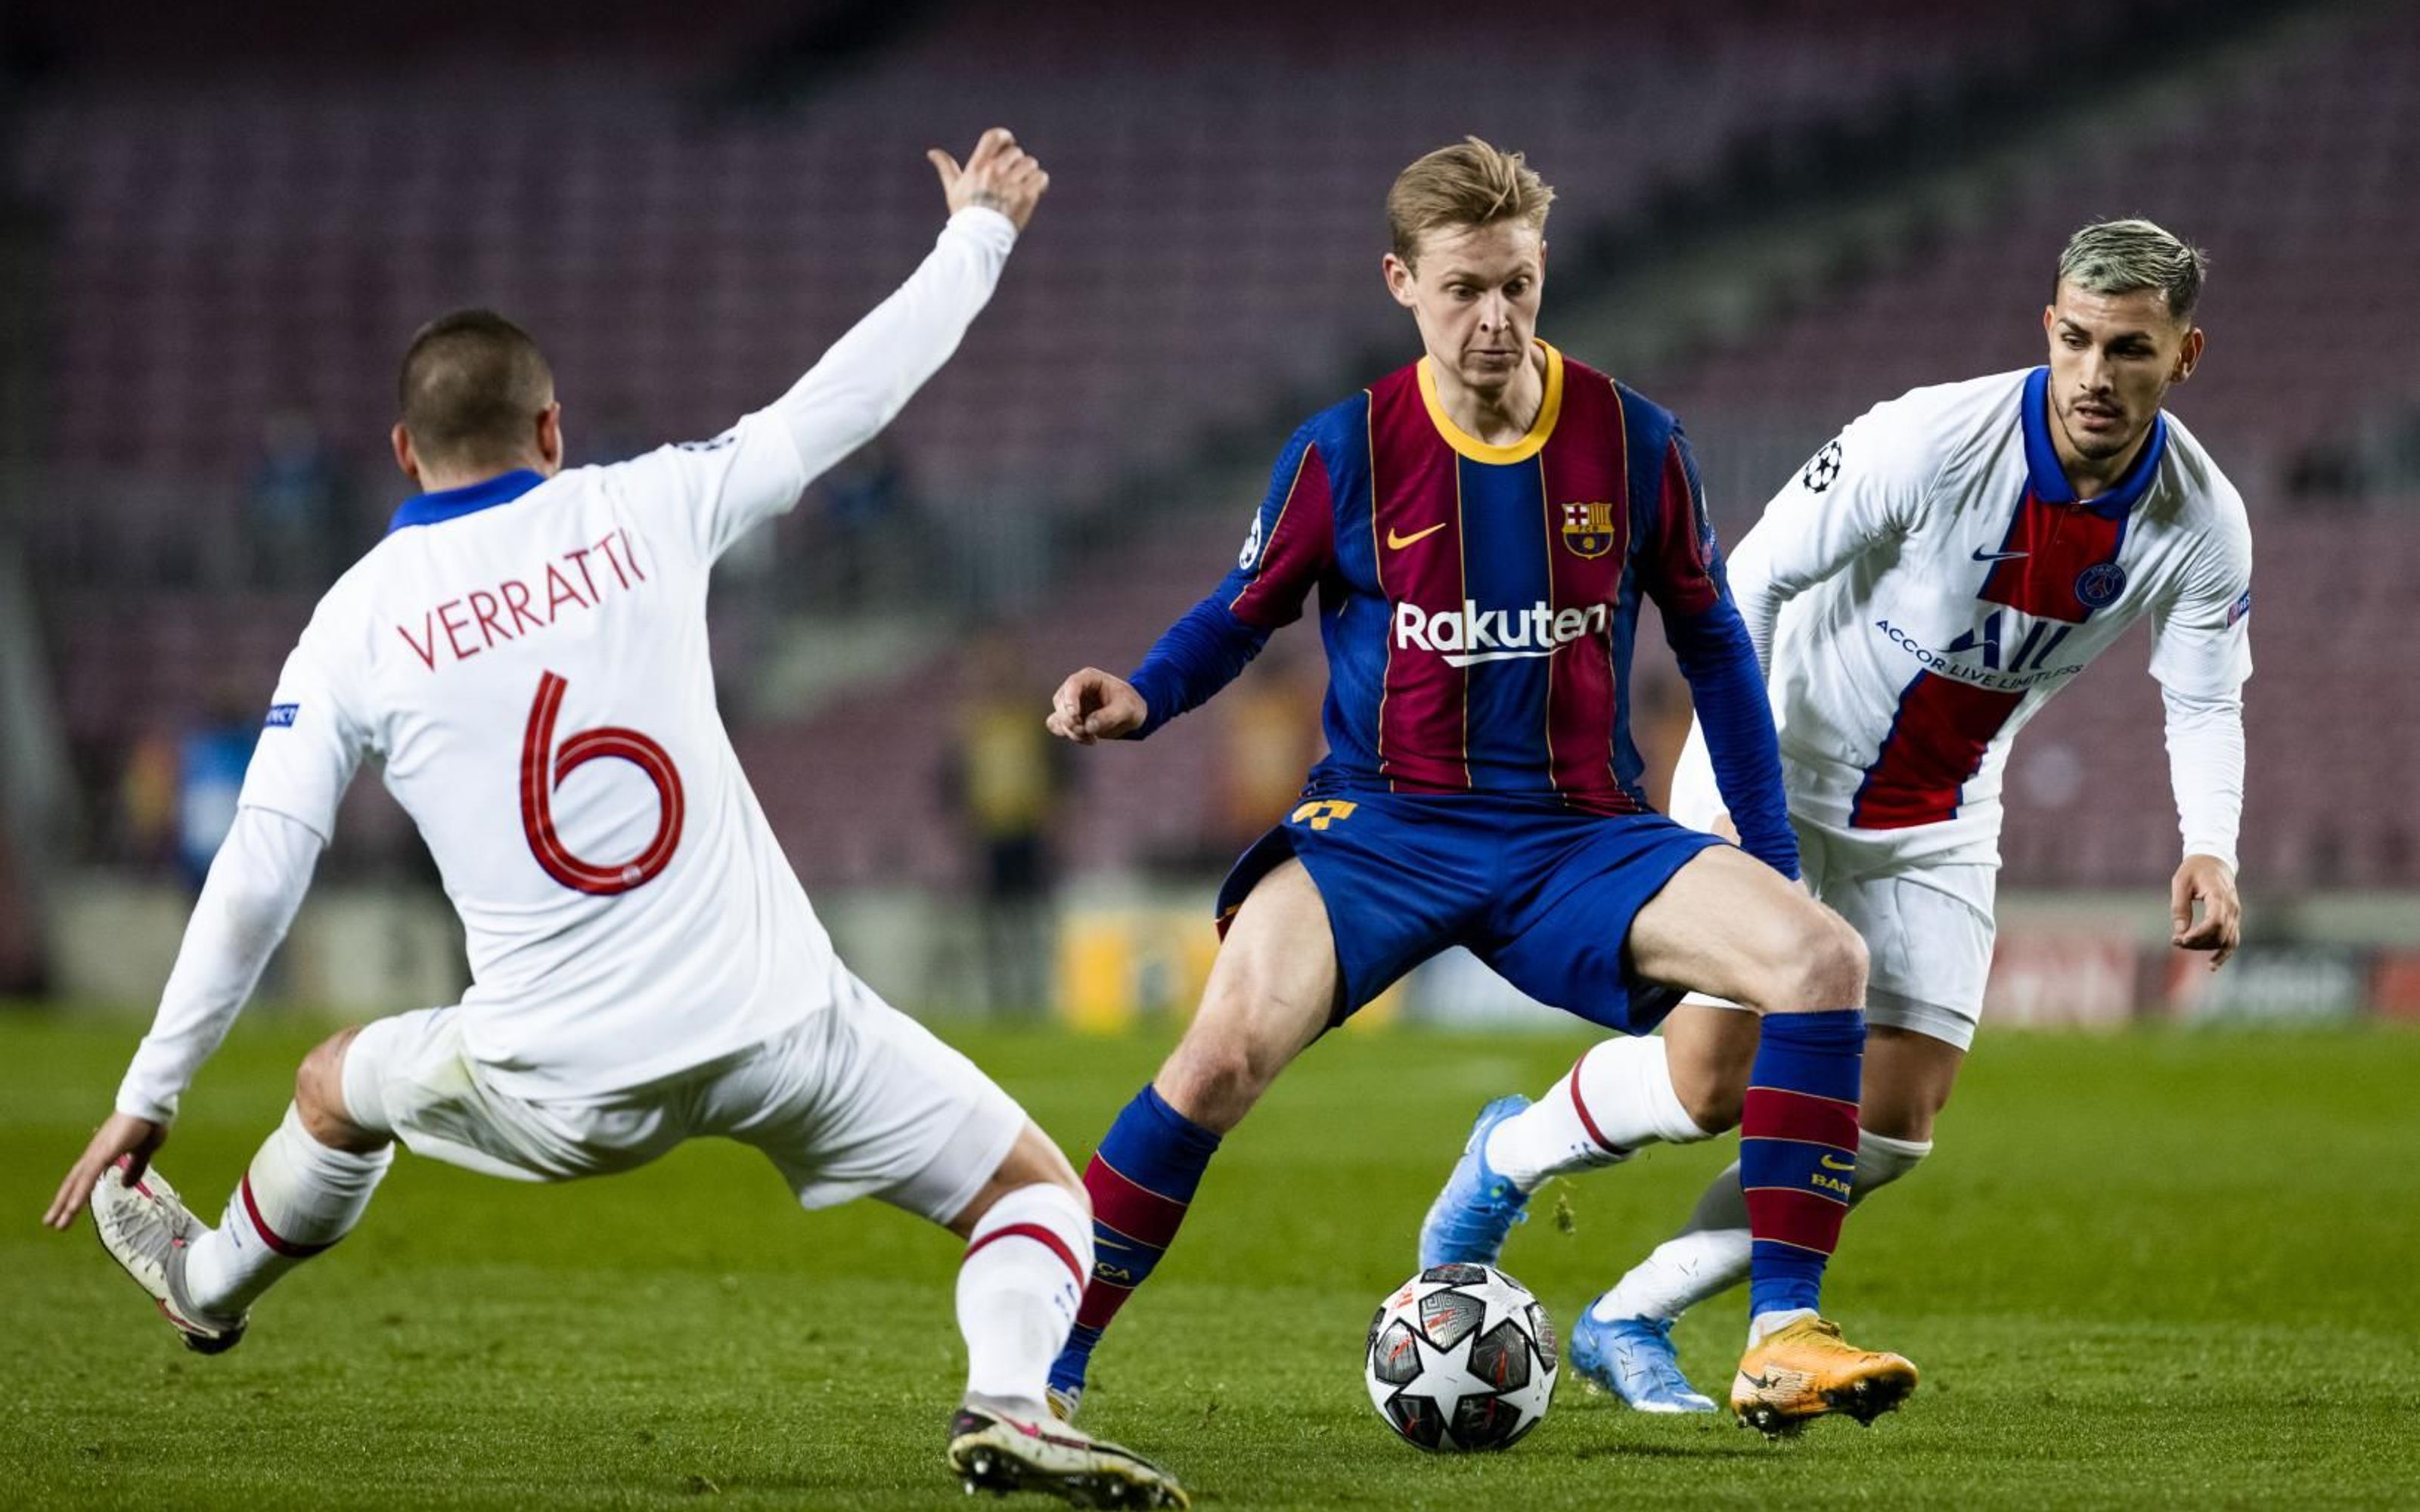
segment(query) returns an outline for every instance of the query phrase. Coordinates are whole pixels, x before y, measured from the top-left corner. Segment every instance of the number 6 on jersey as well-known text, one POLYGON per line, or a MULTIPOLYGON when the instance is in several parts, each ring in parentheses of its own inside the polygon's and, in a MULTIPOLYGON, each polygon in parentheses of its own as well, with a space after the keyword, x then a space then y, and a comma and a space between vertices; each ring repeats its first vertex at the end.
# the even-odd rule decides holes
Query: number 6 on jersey
POLYGON ((607 896, 633 890, 659 875, 670 861, 681 836, 686 804, 679 775, 668 752, 651 738, 627 728, 604 727, 574 733, 554 750, 554 733, 567 681, 551 671, 543 673, 529 717, 520 764, 520 807, 525 834, 537 863, 562 886, 593 895, 607 896), (609 757, 623 759, 639 767, 656 787, 661 811, 656 832, 634 858, 617 865, 600 865, 573 855, 557 835, 552 811, 552 793, 575 768, 590 761, 609 757))

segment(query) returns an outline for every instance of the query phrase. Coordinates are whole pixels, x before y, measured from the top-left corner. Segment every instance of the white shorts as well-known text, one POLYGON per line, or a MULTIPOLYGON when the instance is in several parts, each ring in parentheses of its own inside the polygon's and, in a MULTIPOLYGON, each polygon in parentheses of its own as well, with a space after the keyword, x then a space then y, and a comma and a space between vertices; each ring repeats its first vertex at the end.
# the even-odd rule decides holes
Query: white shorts
POLYGON ((1867 1021, 1927 1035, 1963 1050, 1970 1048, 1978 1025, 1993 952, 1996 868, 1981 863, 1900 862, 1887 847, 1803 824, 1798 825, 1803 872, 1814 896, 1842 916, 1866 942, 1869 959, 1867 1021))
POLYGON ((538 1182, 632 1170, 690 1137, 723 1136, 764 1150, 805 1208, 821 1208, 868 1194, 941 1224, 955 1217, 1006 1157, 1028 1120, 1019 1106, 967 1057, 866 990, 857 1001, 816 1011, 773 1040, 652 1085, 598 1097, 527 1100, 497 1091, 463 1049, 463 1007, 432 1008, 380 1020, 365 1026, 347 1048, 342 1092, 354 1123, 398 1138, 414 1153, 491 1175, 538 1182))
MULTIPOLYGON (((1996 937, 1993 911, 1997 869, 1992 865, 1903 860, 1888 846, 1794 820, 1804 877, 1812 895, 1843 917, 1867 944, 1869 962, 1867 1022, 1928 1035, 1963 1051, 1971 1047, 1979 1021, 1996 937)), ((1691 994, 1686 1002, 1732 1006, 1712 997, 1691 994)))

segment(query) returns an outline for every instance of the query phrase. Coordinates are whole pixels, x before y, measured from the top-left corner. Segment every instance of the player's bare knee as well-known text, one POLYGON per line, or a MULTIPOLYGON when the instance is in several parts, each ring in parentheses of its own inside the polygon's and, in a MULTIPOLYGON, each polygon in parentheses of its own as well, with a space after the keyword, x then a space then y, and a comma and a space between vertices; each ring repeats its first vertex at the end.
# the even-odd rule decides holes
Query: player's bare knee
POLYGON ((1041 1186, 1056 1187, 1073 1201, 1087 1223, 1093 1215, 1089 1194, 1056 1143, 1029 1119, 1016 1141, 977 1193, 955 1213, 942 1221, 944 1227, 962 1238, 970 1238, 974 1228, 1000 1200, 1016 1192, 1041 1186))
POLYGON ((1287 1057, 1275 1046, 1241 1024, 1221 1032, 1188 1036, 1165 1066, 1157 1082, 1165 1098, 1187 1119, 1222 1134, 1239 1122, 1280 1072, 1287 1057))
POLYGON ((343 1096, 343 1068, 345 1054, 358 1031, 357 1027, 342 1031, 310 1050, 298 1069, 294 1101, 305 1131, 317 1141, 328 1148, 366 1152, 381 1148, 390 1141, 361 1128, 352 1120, 343 1096))
POLYGON ((1816 989, 1818 1010, 1864 1007, 1869 980, 1869 960, 1868 948, 1858 932, 1838 915, 1826 908, 1822 912, 1826 927, 1824 948, 1819 952, 1820 965, 1810 985, 1816 989))
POLYGON ((1685 1087, 1676 1078, 1675 1092, 1691 1120, 1710 1136, 1721 1134, 1738 1126, 1742 1119, 1745 1091, 1744 1081, 1709 1082, 1696 1087, 1685 1087))
POLYGON ((1807 1012, 1863 1007, 1867 982, 1869 954, 1858 933, 1834 912, 1810 902, 1800 918, 1792 921, 1783 959, 1773 965, 1761 1006, 1766 1012, 1807 1012))
POLYGON ((1761 1038, 1755 1016, 1729 1009, 1683 1005, 1668 1019, 1662 1035, 1672 1091, 1690 1120, 1709 1137, 1735 1127, 1741 1118, 1743 1100, 1761 1038))
POLYGON ((1240 1036, 1223 1035, 1187 1041, 1171 1058, 1158 1078, 1164 1097, 1187 1119, 1222 1132, 1255 1102, 1273 1072, 1264 1072, 1252 1045, 1240 1036))
POLYGON ((1031 1185, 1054 1185, 1069 1193, 1090 1216, 1089 1194, 1059 1146, 1036 1125, 1029 1121, 991 1180, 1005 1191, 1031 1185))
POLYGON ((1222 1134, 1238 1122, 1306 1042, 1316 1036, 1315 1024, 1324 1022, 1327 1004, 1311 1002, 1291 983, 1275 980, 1276 973, 1247 969, 1215 978, 1193 1026, 1156 1078, 1162 1093, 1185 1117, 1222 1134))

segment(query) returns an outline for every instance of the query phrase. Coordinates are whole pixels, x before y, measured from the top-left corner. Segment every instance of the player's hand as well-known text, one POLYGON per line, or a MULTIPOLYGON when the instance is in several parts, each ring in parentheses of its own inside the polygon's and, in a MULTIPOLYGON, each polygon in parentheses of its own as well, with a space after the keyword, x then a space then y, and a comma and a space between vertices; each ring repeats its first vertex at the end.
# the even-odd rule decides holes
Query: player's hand
POLYGON ((950 153, 935 147, 926 154, 938 172, 951 213, 974 205, 991 208, 1008 217, 1020 233, 1026 227, 1050 179, 1038 162, 1017 146, 1014 134, 1004 128, 993 128, 983 134, 963 167, 950 153))
POLYGON ((68 1229, 85 1204, 101 1176, 119 1160, 131 1157, 125 1179, 131 1183, 145 1174, 150 1158, 167 1139, 167 1126, 115 1111, 100 1128, 59 1187, 41 1221, 51 1228, 68 1229))
POLYGON ((2173 877, 2171 887, 2172 945, 2182 949, 2213 951, 2211 966, 2214 971, 2234 954, 2241 941, 2242 909, 2233 871, 2217 858, 2199 855, 2187 856, 2173 877), (2195 903, 2200 905, 2200 918, 2195 922, 2195 903))
POLYGON ((1045 724, 1053 734, 1083 746, 1123 737, 1141 726, 1149 715, 1145 702, 1127 681, 1096 669, 1088 667, 1067 677, 1054 694, 1052 710, 1045 724))

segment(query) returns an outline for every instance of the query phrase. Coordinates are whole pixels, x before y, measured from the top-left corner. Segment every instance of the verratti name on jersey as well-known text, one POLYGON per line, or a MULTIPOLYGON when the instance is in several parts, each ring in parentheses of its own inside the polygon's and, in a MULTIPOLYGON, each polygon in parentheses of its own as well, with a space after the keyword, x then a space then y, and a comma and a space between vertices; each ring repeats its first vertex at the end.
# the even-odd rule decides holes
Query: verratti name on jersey
POLYGON ((630 593, 648 580, 628 531, 618 527, 594 541, 545 560, 539 569, 451 596, 422 611, 418 636, 407 623, 395 628, 429 672, 436 672, 442 654, 449 654, 454 662, 466 660, 498 645, 553 626, 567 609, 594 609, 610 592, 630 593), (611 571, 610 579, 592 567, 590 558, 599 559, 611 571))

